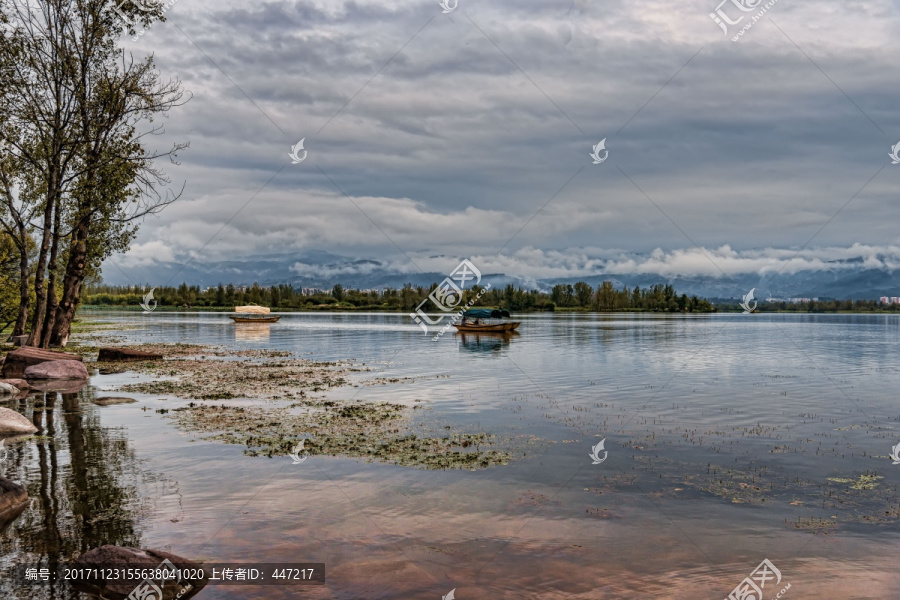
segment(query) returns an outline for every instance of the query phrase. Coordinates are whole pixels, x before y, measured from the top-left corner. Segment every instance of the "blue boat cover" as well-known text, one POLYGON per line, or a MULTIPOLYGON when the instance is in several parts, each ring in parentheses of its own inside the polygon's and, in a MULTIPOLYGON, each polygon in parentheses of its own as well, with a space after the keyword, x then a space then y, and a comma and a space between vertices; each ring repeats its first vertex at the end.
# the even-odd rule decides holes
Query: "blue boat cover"
POLYGON ((464 312, 464 316, 467 318, 476 319, 486 319, 493 318, 497 319, 506 317, 506 318, 510 317, 510 313, 506 310, 490 309, 470 309, 464 312))

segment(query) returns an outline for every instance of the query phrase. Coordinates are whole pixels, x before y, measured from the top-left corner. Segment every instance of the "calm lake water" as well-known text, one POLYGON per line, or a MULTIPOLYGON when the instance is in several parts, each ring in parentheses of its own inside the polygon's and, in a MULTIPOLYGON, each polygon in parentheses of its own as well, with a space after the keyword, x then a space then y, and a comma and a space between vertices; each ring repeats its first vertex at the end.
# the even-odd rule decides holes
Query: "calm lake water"
MULTIPOLYGON (((317 562, 326 564, 326 586, 262 587, 207 586, 197 599, 440 599, 454 589, 457 599, 725 598, 766 558, 780 570, 781 582, 767 581, 762 596, 768 600, 790 585, 783 598, 899 598, 900 468, 888 456, 900 440, 900 317, 851 315, 722 315, 684 316, 564 314, 523 315, 519 335, 509 338, 447 334, 435 342, 400 314, 286 314, 272 326, 238 328, 223 314, 90 312, 81 318, 115 324, 100 337, 80 336, 82 342, 215 344, 234 349, 281 349, 305 359, 364 362, 371 370, 352 374, 355 384, 328 392, 336 398, 419 404, 418 424, 425 429, 488 432, 513 450, 510 464, 477 471, 432 471, 339 457, 313 456, 298 466, 285 457, 246 457, 241 446, 225 445, 176 429, 169 417, 154 411, 188 402, 132 393, 137 404, 99 407, 90 398, 137 380, 134 374, 96 375, 79 394, 48 395, 2 405, 20 410, 43 428, 40 435, 7 450, 1 472, 29 489, 30 508, 0 532, 0 568, 16 563, 47 567, 106 543, 162 549, 205 562, 317 562), (399 379, 394 384, 364 385, 375 378, 399 379), (588 456, 605 439, 598 465, 588 456)), ((65 586, 27 586, 0 580, 1 598, 80 598, 65 586)))

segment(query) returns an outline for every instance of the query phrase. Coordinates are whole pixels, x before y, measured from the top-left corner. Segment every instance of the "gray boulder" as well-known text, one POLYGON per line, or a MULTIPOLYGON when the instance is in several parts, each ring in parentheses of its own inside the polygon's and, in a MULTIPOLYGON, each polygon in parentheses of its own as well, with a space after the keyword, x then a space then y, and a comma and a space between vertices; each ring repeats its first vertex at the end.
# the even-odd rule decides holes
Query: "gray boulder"
POLYGON ((78 380, 83 379, 88 379, 89 375, 86 367, 81 361, 71 360, 58 360, 54 361, 49 361, 27 367, 24 372, 25 379, 74 379, 78 380))
POLYGON ((0 407, 0 435, 9 434, 30 434, 39 431, 32 422, 16 411, 6 408, 0 407))
POLYGON ((0 382, 0 398, 15 396, 19 394, 19 389, 14 386, 1 381, 0 382))

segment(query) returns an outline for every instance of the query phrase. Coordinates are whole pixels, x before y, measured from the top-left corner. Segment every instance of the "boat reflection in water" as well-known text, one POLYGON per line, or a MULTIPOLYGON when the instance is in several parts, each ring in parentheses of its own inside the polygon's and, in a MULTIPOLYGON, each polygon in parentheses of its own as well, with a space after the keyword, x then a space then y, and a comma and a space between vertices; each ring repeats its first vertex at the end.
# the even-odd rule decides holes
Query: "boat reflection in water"
POLYGON ((498 352, 502 349, 508 346, 513 338, 519 337, 519 333, 514 331, 492 333, 488 332, 474 333, 457 332, 456 335, 460 340, 460 348, 472 352, 498 352))
POLYGON ((234 332, 236 341, 251 341, 255 342, 264 341, 268 341, 270 337, 270 323, 253 323, 241 322, 235 324, 234 332))

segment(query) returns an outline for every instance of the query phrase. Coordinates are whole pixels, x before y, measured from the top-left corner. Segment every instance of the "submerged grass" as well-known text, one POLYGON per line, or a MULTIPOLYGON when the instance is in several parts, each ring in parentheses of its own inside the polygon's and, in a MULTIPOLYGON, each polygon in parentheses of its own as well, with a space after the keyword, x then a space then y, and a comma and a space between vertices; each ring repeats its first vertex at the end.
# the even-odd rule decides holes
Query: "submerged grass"
MULTIPOLYGON (((138 346, 133 349, 162 354, 167 360, 129 363, 95 363, 103 374, 134 371, 153 376, 153 380, 119 386, 119 391, 171 396, 200 401, 242 399, 286 402, 284 407, 276 407, 253 404, 215 406, 192 402, 186 406, 173 409, 170 415, 181 429, 208 435, 207 439, 246 446, 245 453, 251 456, 287 456, 303 440, 306 453, 360 458, 428 469, 477 469, 508 463, 510 453, 492 448, 496 443, 492 436, 482 433, 450 433, 443 435, 422 435, 421 427, 414 427, 412 417, 418 408, 400 404, 318 399, 316 394, 349 384, 348 373, 370 369, 347 362, 320 362, 291 358, 290 352, 257 350, 235 351, 213 347, 179 344, 138 346)), ((364 384, 408 383, 411 378, 391 379, 378 378, 364 384)))
POLYGON ((850 477, 827 477, 824 481, 785 476, 778 467, 761 465, 742 469, 709 463, 704 470, 691 472, 689 463, 669 459, 663 460, 639 455, 634 458, 657 476, 660 489, 654 496, 662 500, 680 497, 674 491, 692 492, 699 497, 715 497, 733 504, 745 504, 755 506, 792 506, 799 514, 791 524, 792 528, 813 532, 829 531, 853 523, 885 524, 900 522, 900 504, 897 500, 897 486, 880 486, 879 481, 885 478, 870 471, 850 477))
POLYGON ((408 412, 414 410, 401 405, 386 403, 357 403, 349 406, 332 403, 307 402, 280 409, 261 409, 253 407, 196 405, 175 409, 174 416, 180 427, 186 430, 213 434, 207 438, 246 446, 245 453, 252 456, 288 456, 303 442, 303 451, 311 455, 345 456, 429 469, 477 469, 506 463, 509 457, 507 453, 489 448, 493 440, 486 434, 457 433, 441 437, 420 437, 409 429, 408 412))

